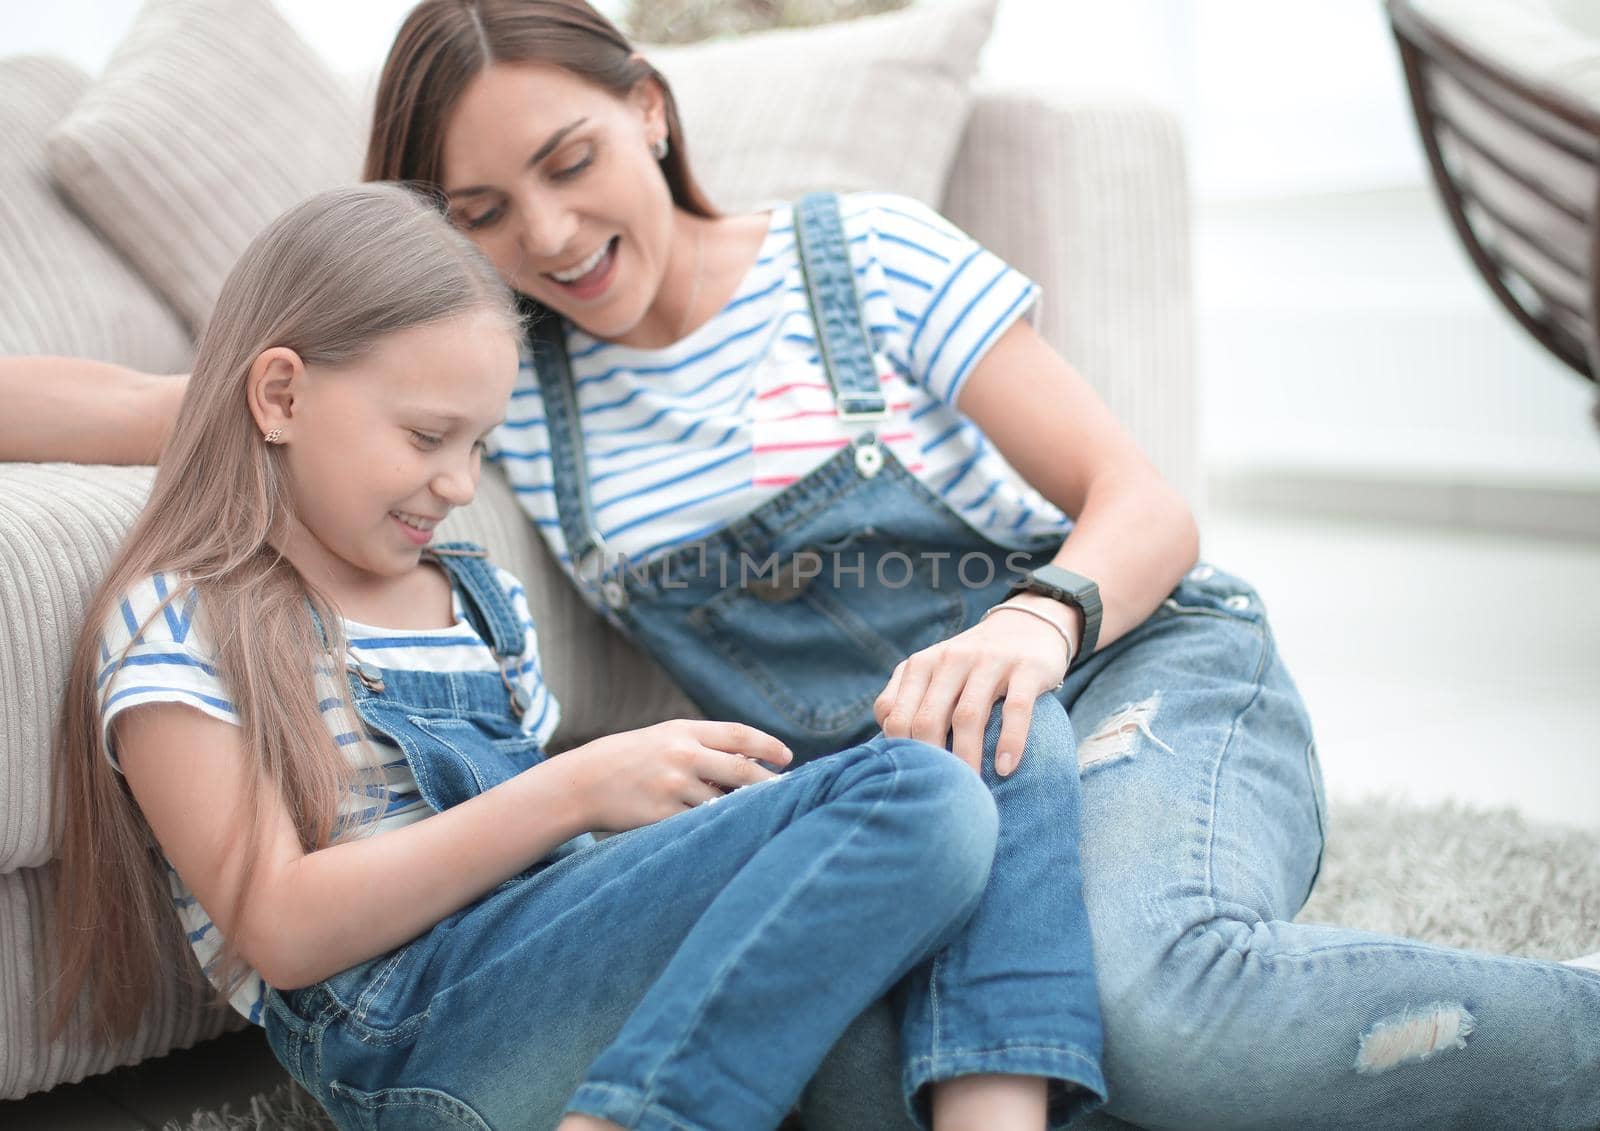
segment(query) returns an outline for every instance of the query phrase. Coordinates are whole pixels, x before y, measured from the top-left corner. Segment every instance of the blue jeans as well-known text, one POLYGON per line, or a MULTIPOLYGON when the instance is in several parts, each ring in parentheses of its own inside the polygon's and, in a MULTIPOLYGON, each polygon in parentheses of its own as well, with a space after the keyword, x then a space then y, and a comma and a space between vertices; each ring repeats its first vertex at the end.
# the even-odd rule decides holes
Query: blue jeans
POLYGON ((637 1128, 748 1131, 777 1125, 830 1047, 862 1008, 887 995, 897 1031, 897 1118, 927 1125, 927 1083, 972 1072, 1024 1073, 1051 1077, 1052 1127, 1061 1127, 1102 1098, 1099 1020, 1080 901, 1032 865, 990 870, 993 860, 1076 820, 1077 792, 1048 788, 1074 747, 1064 710, 1043 699, 1022 769, 1002 781, 993 774, 994 717, 983 779, 945 751, 918 742, 879 738, 657 823, 604 839, 514 878, 405 946, 302 990, 269 993, 265 1030, 276 1056, 345 1128, 546 1128, 574 1110, 637 1128))
MULTIPOLYGON (((1473 953, 1350 929, 1291 921, 1308 896, 1320 865, 1325 811, 1320 770, 1305 709, 1276 649, 1259 596, 1239 578, 1201 563, 1149 620, 1075 670, 1059 693, 1080 736, 1083 813, 1081 854, 1105 1023, 1108 1105, 1084 1127, 1209 1128, 1600 1128, 1600 974, 1545 961, 1473 953)), ((894 1037, 888 1006, 879 1004, 859 1018, 826 1059, 803 1104, 808 1131, 898 1131, 907 1125, 896 1103, 894 1037)))

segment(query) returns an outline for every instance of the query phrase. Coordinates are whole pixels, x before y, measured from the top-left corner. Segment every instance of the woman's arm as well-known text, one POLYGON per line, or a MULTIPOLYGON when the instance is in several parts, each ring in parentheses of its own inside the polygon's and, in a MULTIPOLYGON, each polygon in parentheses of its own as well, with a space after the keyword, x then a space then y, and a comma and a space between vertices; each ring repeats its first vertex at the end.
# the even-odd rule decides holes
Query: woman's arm
POLYGON ((585 830, 624 830, 665 818, 739 786, 776 776, 752 758, 782 764, 791 756, 778 740, 738 724, 696 720, 676 720, 596 740, 538 764, 475 797, 401 828, 305 853, 285 803, 275 799, 265 828, 251 893, 234 921, 227 918, 239 889, 247 851, 236 823, 234 800, 242 795, 248 763, 238 727, 177 703, 156 703, 127 709, 112 722, 120 765, 143 814, 168 858, 217 926, 269 985, 282 990, 307 986, 415 938, 585 830))
POLYGON ((0 461, 21 462, 65 461, 82 463, 151 464, 156 462, 175 418, 187 382, 184 376, 156 376, 113 364, 74 358, 33 356, 0 358, 0 461))
MULTIPOLYGON (((1105 646, 1144 621, 1193 565, 1198 555, 1199 529, 1186 503, 1163 479, 1089 384, 1026 323, 1018 320, 984 355, 961 389, 956 403, 1026 480, 1076 522, 1053 562, 1097 581, 1104 607, 1099 642, 1105 646)), ((1069 650, 1060 635, 1034 617, 1012 613, 994 617, 901 661, 874 704, 875 715, 886 734, 943 745, 951 735, 951 750, 975 769, 981 769, 984 728, 997 698, 1006 700, 996 754, 997 773, 1009 774, 1022 755, 1035 699, 1063 676, 1069 650)), ((1006 602, 1030 608, 1059 625, 1076 657, 1083 633, 1082 614, 1044 595, 1022 594, 1006 602)))
MULTIPOLYGON (((1098 645, 1107 645, 1144 621, 1195 563, 1199 552, 1199 529, 1185 501, 1164 479, 1087 381, 1026 323, 1018 320, 1001 336, 970 375, 956 402, 1025 479, 1076 523, 1053 562, 1097 581, 1104 609, 1098 645)), ((1081 634, 1081 614, 1045 596, 1032 601, 1048 611, 1074 613, 1074 647, 1081 634)))

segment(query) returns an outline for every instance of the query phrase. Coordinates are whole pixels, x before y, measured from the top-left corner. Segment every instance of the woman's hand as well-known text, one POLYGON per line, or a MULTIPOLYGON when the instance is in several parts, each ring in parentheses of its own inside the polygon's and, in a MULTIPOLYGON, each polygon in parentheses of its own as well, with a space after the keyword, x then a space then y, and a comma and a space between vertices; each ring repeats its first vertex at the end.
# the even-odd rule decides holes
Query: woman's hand
POLYGON ((874 705, 874 714, 886 735, 912 738, 942 747, 950 735, 952 752, 981 774, 984 732, 996 698, 1005 697, 996 760, 996 773, 1008 776, 1020 761, 1037 695, 1059 685, 1081 638, 1081 613, 1048 597, 1024 593, 997 606, 1001 610, 958 635, 913 654, 898 665, 874 705), (1011 611, 1012 606, 1035 610, 1062 627, 1059 632, 1030 613, 1011 611), (1070 651, 1062 633, 1071 639, 1070 651))
POLYGON ((793 753, 779 740, 755 728, 739 723, 679 719, 604 737, 558 755, 553 761, 574 768, 579 775, 578 794, 592 831, 619 832, 658 821, 722 796, 734 789, 778 776, 760 762, 781 766, 789 764, 793 753))

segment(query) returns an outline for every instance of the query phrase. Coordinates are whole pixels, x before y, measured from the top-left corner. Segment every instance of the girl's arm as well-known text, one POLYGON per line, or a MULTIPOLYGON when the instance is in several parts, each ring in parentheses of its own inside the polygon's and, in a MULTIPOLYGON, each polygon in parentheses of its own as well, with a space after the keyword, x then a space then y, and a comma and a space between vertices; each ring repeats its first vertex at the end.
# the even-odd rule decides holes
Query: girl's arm
POLYGON ((0 358, 0 446, 0 461, 23 462, 65 461, 82 463, 155 464, 172 425, 187 382, 184 376, 156 376, 114 364, 75 358, 34 356, 0 358))
POLYGON ((256 864, 256 879, 236 922, 228 919, 248 852, 235 821, 235 801, 243 792, 248 764, 239 727, 173 702, 131 707, 113 719, 116 749, 125 778, 163 851, 217 926, 269 985, 282 990, 303 988, 415 938, 583 831, 627 829, 659 820, 739 786, 775 776, 752 759, 784 764, 791 756, 778 740, 738 724, 681 719, 596 740, 541 763, 465 802, 404 827, 305 853, 285 804, 274 794, 256 864))

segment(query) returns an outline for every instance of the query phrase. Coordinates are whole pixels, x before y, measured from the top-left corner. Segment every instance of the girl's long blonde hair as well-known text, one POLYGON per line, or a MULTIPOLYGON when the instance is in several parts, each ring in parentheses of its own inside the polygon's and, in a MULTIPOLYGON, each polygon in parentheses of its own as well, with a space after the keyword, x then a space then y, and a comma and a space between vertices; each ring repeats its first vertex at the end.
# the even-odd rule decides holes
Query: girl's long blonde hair
MULTIPOLYGON (((323 192, 285 213, 250 245, 228 277, 198 347, 193 373, 146 505, 92 601, 73 658, 55 749, 55 822, 62 846, 54 916, 61 967, 48 1022, 51 1040, 65 1029, 87 984, 89 1020, 108 1039, 132 1035, 163 973, 203 992, 149 830, 103 749, 96 686, 101 671, 127 654, 101 660, 100 633, 123 593, 157 571, 173 571, 192 583, 170 594, 167 604, 193 597, 242 724, 242 742, 255 770, 242 797, 214 799, 236 807, 238 832, 252 848, 228 922, 236 922, 253 878, 252 862, 271 806, 284 799, 308 853, 361 832, 363 826, 339 828, 339 801, 358 773, 330 733, 314 690, 319 656, 345 654, 342 623, 336 608, 279 553, 294 508, 280 449, 265 444, 247 405, 246 380, 255 357, 274 345, 292 349, 309 365, 336 366, 361 357, 388 333, 486 309, 503 314, 509 333, 520 331, 512 298, 487 261, 426 201, 396 184, 371 184, 323 192), (314 607, 329 636, 326 647, 307 609, 314 607)), ((231 994, 247 968, 229 940, 218 958, 219 976, 231 994)), ((332 661, 331 676, 350 711, 342 662, 332 661)))

